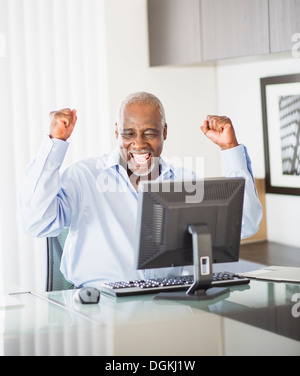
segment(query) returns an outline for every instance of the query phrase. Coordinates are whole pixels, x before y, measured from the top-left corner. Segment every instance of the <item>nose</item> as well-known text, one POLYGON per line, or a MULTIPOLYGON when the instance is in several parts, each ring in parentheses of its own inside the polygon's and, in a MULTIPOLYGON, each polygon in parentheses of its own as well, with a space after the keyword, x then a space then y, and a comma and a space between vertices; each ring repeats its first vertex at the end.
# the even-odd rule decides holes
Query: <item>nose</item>
POLYGON ((133 146, 138 150, 140 150, 146 147, 147 145, 146 141, 144 139, 142 134, 137 134, 132 144, 132 146, 133 146))

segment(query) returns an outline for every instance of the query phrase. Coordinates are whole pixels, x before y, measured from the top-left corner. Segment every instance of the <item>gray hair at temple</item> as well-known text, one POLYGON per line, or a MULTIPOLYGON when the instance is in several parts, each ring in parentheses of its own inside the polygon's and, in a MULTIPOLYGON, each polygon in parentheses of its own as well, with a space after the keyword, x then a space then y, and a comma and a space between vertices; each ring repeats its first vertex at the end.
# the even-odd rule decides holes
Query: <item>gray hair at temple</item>
POLYGON ((126 106, 131 103, 147 103, 152 104, 158 106, 161 117, 161 123, 163 128, 166 122, 164 108, 160 100, 154 95, 150 93, 144 92, 134 92, 136 93, 129 94, 126 98, 122 100, 121 104, 120 104, 116 114, 116 121, 117 125, 122 123, 123 112, 126 106))

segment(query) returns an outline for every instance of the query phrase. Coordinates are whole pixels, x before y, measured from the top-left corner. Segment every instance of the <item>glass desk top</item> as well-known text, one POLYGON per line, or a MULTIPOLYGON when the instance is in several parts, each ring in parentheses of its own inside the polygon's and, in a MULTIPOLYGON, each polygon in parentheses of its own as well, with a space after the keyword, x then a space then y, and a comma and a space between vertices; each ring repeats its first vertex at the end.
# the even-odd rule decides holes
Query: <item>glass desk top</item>
POLYGON ((204 312, 216 314, 220 316, 225 317, 263 329, 295 340, 300 342, 300 284, 275 283, 271 282, 251 280, 249 285, 230 287, 230 294, 212 300, 204 301, 158 300, 154 299, 155 295, 147 295, 131 297, 114 298, 102 293, 99 305, 83 305, 73 300, 74 291, 53 292, 37 294, 41 298, 46 299, 68 310, 97 323, 104 323, 110 320, 117 325, 129 321, 151 321, 159 319, 184 318, 196 315, 200 315, 204 312))

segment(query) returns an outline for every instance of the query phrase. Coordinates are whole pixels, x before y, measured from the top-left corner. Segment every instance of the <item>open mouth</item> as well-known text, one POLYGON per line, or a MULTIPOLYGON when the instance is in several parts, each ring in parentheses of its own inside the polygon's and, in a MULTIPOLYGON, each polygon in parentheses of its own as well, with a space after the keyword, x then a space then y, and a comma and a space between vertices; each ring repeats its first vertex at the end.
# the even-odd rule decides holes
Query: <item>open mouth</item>
POLYGON ((141 166, 147 165, 149 162, 151 158, 151 153, 134 153, 130 152, 130 157, 133 158, 136 164, 136 165, 141 166))
POLYGON ((157 158, 153 156, 153 152, 146 150, 141 150, 137 151, 132 149, 132 150, 127 152, 127 159, 128 157, 127 165, 130 171, 131 170, 135 175, 142 176, 146 176, 150 174, 154 168, 156 164, 155 162, 157 158))

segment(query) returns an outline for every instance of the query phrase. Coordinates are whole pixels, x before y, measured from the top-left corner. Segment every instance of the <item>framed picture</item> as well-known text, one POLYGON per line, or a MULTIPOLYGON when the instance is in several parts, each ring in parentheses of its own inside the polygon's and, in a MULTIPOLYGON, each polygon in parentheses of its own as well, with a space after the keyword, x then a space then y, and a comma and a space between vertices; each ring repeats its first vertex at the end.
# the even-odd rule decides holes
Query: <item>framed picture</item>
POLYGON ((270 193, 294 195, 300 195, 300 74, 261 78, 261 92, 264 138, 265 165, 266 173, 266 192, 270 193))

